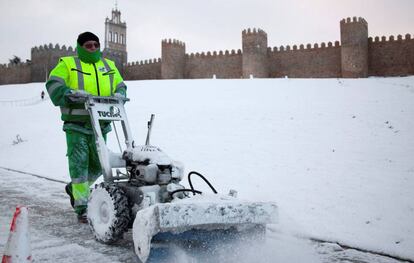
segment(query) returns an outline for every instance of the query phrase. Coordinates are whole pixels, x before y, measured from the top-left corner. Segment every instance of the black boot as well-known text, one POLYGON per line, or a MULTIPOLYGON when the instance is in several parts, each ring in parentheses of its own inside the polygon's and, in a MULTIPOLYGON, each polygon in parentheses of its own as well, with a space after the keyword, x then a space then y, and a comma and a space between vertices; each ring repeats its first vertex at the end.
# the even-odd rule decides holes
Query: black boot
POLYGON ((85 212, 87 211, 83 212, 77 215, 78 222, 81 223, 87 224, 88 223, 87 216, 87 212, 85 212))
POLYGON ((74 198, 72 192, 72 184, 70 183, 66 185, 65 188, 66 193, 69 195, 70 199, 70 203, 73 208, 74 206, 74 198))

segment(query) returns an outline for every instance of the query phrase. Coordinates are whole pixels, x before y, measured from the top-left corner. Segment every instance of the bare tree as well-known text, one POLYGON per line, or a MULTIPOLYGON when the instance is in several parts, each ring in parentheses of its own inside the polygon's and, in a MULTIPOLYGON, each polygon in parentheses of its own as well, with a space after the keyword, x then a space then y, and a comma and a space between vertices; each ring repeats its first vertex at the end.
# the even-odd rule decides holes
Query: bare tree
POLYGON ((14 56, 12 59, 9 59, 9 62, 12 64, 16 65, 22 63, 21 60, 21 58, 15 55, 14 56))

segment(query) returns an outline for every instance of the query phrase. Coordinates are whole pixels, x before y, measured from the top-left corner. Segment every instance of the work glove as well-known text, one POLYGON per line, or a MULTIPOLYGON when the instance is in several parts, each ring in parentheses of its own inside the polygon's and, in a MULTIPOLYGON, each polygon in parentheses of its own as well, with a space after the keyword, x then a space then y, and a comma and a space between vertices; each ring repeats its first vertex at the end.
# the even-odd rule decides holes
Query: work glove
POLYGON ((126 96, 120 93, 114 93, 114 97, 124 99, 125 97, 126 96))
POLYGON ((66 100, 70 103, 83 103, 87 100, 86 99, 91 95, 83 90, 70 90, 65 96, 66 100))
POLYGON ((127 100, 126 96, 121 93, 114 93, 114 94, 113 96, 123 102, 124 105, 127 100))

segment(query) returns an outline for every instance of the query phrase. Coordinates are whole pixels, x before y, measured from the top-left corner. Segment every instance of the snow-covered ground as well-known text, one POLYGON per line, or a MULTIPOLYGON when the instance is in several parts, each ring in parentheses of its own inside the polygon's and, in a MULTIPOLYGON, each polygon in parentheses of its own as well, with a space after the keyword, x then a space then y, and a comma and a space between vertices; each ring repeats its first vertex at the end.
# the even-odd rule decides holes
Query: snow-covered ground
MULTIPOLYGON (((172 157, 184 163, 187 171, 197 170, 210 180, 219 192, 227 192, 231 189, 237 189, 241 198, 256 201, 275 201, 279 207, 280 224, 271 227, 277 232, 289 236, 335 241, 345 245, 414 260, 414 77, 400 78, 330 79, 168 80, 127 82, 130 101, 126 106, 133 134, 137 143, 145 143, 146 126, 151 113, 156 114, 151 143, 160 147, 172 157)), ((0 86, 0 123, 0 166, 37 174, 68 182, 65 136, 61 129, 60 112, 48 100, 41 102, 33 101, 45 87, 42 83, 0 86)), ((113 150, 119 149, 113 131, 108 143, 113 150)), ((43 191, 29 188, 34 196, 52 196, 43 191)), ((196 182, 196 189, 209 190, 202 182, 196 182)), ((1 233, 0 245, 4 245, 6 233, 1 233)), ((298 254, 297 250, 291 249, 292 254, 298 254)), ((7 232, 7 226, 0 229, 7 232)))

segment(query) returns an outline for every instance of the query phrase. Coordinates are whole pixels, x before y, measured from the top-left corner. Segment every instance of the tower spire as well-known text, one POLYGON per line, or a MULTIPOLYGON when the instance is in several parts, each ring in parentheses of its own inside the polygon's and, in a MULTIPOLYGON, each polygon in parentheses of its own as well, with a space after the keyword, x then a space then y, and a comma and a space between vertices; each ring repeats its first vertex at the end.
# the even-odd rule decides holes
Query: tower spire
POLYGON ((118 2, 119 1, 115 0, 115 10, 117 10, 118 2))

